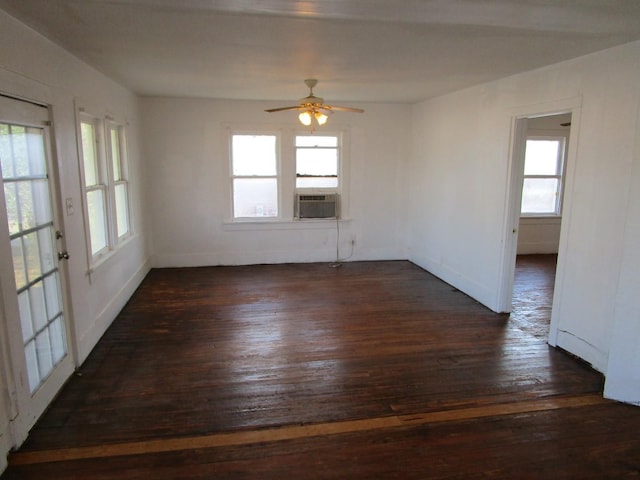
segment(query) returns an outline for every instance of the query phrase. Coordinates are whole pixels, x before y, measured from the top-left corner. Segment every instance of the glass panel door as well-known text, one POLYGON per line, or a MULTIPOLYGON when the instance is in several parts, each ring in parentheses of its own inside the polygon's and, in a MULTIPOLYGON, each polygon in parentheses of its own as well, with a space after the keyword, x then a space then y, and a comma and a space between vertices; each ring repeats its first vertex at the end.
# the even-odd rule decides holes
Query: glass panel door
POLYGON ((67 352, 60 287, 54 228, 50 200, 49 185, 44 145, 44 134, 41 128, 0 123, 0 158, 2 162, 2 175, 13 262, 13 266, 30 391, 34 392, 48 377, 67 352))
POLYGON ((11 365, 7 372, 11 379, 11 396, 13 413, 12 427, 15 445, 19 445, 35 422, 73 371, 73 360, 68 352, 64 283, 65 267, 59 258, 67 258, 57 221, 55 186, 52 175, 47 108, 0 96, 0 172, 1 176, 0 219, 0 261, 9 268, 0 269, 0 282, 10 361, 11 365))

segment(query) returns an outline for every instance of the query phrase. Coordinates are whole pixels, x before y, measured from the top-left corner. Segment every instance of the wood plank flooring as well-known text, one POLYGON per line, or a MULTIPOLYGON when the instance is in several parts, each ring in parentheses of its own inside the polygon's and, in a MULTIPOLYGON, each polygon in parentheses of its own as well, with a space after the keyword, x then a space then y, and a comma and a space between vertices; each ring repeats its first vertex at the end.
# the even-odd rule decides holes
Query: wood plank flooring
POLYGON ((334 269, 325 264, 309 264, 153 270, 75 377, 71 379, 20 450, 9 457, 10 467, 1 479, 220 478, 231 479, 342 478, 640 478, 640 409, 601 399, 602 377, 574 358, 546 345, 555 259, 548 256, 529 256, 519 259, 512 315, 496 315, 460 292, 408 262, 353 262, 334 269))

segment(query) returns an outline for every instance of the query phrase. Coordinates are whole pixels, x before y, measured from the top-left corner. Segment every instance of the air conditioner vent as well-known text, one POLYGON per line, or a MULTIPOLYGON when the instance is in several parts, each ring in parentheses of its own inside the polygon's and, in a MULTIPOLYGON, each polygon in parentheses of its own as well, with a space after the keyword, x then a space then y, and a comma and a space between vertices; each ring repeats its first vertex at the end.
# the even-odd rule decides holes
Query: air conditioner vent
POLYGON ((296 218, 302 219, 315 218, 336 218, 338 215, 338 194, 297 194, 295 205, 296 218))

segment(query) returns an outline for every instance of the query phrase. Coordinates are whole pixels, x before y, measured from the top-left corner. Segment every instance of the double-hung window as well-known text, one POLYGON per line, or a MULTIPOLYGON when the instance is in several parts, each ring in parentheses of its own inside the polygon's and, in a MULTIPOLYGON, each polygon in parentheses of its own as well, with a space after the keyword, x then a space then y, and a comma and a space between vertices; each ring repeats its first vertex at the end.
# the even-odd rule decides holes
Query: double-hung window
POLYGON ((90 264, 94 264, 103 258, 131 234, 129 208, 129 184, 127 178, 125 127, 109 119, 104 119, 81 112, 79 116, 79 127, 81 168, 85 199, 84 208, 87 241, 89 252, 90 264))
POLYGON ((108 153, 112 176, 111 174, 112 193, 114 202, 115 226, 115 238, 118 243, 128 236, 130 231, 129 216, 129 196, 128 192, 129 188, 126 172, 126 155, 124 131, 124 126, 109 121, 107 130, 109 137, 109 148, 108 153))
POLYGON ((256 219, 273 219, 279 216, 279 174, 278 136, 274 134, 231 134, 231 165, 233 201, 233 219, 247 218, 256 219))
POLYGON ((106 253, 109 246, 109 241, 107 221, 108 215, 107 174, 104 164, 104 156, 100 147, 103 143, 101 139, 101 127, 102 123, 99 119, 82 115, 80 122, 81 142, 84 188, 86 200, 86 218, 88 225, 88 233, 91 257, 95 259, 106 253))
POLYGON ((565 137, 529 137, 526 142, 524 177, 521 210, 522 216, 561 216, 562 202, 562 194, 565 146, 565 137))

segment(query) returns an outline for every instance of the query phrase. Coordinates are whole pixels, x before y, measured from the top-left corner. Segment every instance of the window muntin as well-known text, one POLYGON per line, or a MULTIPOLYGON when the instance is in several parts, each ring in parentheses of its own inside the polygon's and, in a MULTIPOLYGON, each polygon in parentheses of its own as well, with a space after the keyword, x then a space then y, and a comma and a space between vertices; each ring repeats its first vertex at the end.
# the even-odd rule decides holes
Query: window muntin
POLYGON ((296 189, 337 189, 339 185, 339 140, 337 136, 298 135, 295 137, 296 157, 296 189))
POLYGON ((521 209, 521 214, 527 216, 545 215, 550 216, 557 216, 561 214, 562 181, 564 162, 565 137, 529 137, 526 142, 524 176, 521 209))
POLYGON ((279 214, 278 148, 278 137, 274 134, 232 134, 231 143, 231 160, 233 211, 233 218, 277 218, 279 214))

